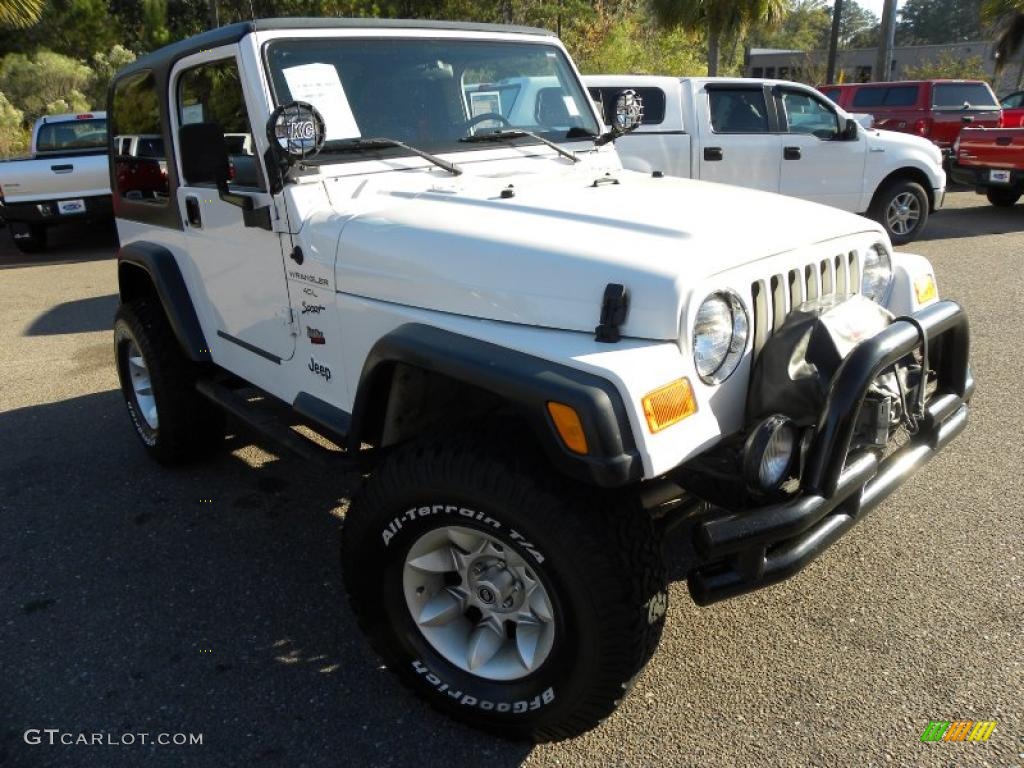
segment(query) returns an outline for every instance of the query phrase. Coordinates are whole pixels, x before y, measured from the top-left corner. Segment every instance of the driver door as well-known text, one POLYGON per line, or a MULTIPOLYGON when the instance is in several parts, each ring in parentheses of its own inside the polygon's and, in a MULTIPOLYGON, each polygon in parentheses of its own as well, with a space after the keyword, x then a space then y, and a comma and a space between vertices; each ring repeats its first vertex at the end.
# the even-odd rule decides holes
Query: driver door
MULTIPOLYGON (((186 248, 192 262, 197 290, 206 294, 205 301, 198 302, 218 339, 210 339, 210 344, 230 345, 276 363, 292 358, 296 343, 285 270, 282 235, 260 225, 253 216, 247 223, 239 206, 222 200, 213 184, 192 183, 182 175, 176 198, 185 228, 186 248)), ((225 48, 192 56, 177 65, 172 80, 175 142, 180 125, 199 122, 216 123, 222 130, 230 157, 229 191, 252 198, 255 207, 271 206, 271 220, 274 202, 267 191, 266 177, 255 149, 246 101, 233 49, 225 48)))

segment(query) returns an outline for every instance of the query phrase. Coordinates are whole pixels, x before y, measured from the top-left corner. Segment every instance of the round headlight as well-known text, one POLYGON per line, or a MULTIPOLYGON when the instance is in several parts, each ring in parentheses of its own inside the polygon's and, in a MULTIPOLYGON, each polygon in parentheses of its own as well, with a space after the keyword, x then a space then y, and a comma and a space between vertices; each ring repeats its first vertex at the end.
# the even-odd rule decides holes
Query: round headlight
POLYGON ((861 291, 863 295, 881 304, 885 298, 892 280, 893 275, 891 261, 888 251, 882 244, 876 244, 865 252, 862 267, 861 291))
POLYGON ((716 292, 707 297, 697 311, 693 336, 694 359, 698 375, 705 384, 717 384, 727 379, 737 367, 745 349, 748 336, 748 320, 746 312, 739 298, 731 292, 716 292))

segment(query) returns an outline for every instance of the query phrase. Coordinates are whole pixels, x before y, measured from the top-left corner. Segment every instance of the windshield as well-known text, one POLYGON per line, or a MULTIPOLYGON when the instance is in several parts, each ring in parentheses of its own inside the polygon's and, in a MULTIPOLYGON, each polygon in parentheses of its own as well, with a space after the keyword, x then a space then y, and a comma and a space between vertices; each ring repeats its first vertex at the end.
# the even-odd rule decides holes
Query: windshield
POLYGON ((39 129, 36 145, 36 150, 40 152, 93 149, 106 149, 107 139, 107 121, 103 119, 79 119, 74 120, 43 124, 39 129))
MULTIPOLYGON (((562 51, 553 45, 492 41, 399 39, 332 39, 275 41, 268 45, 267 58, 277 104, 297 100, 314 104, 324 117, 326 134, 325 153, 351 139, 384 137, 399 140, 429 152, 456 152, 480 149, 459 139, 499 129, 526 129, 553 141, 600 132, 589 101, 562 51)), ((332 156, 331 162, 361 159, 348 154, 332 156)), ((376 150, 407 155, 404 149, 376 150)))

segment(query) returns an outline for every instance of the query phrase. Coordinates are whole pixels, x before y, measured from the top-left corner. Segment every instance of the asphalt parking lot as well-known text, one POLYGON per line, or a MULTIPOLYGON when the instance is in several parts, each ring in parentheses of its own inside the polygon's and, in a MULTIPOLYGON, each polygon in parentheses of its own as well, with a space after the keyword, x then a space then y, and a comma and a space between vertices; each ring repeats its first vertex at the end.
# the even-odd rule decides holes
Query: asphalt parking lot
POLYGON ((968 432, 803 574, 774 588, 702 610, 691 602, 682 581, 672 585, 667 628, 659 652, 618 714, 595 731, 572 741, 535 747, 493 740, 436 715, 404 691, 370 653, 346 605, 337 562, 337 528, 356 478, 324 476, 242 433, 231 438, 223 454, 207 463, 169 472, 146 459, 128 423, 112 366, 111 320, 116 304, 115 266, 106 232, 68 232, 43 257, 21 257, 0 230, 0 764, 16 766, 442 766, 595 765, 761 766, 1024 765, 1024 397, 1024 206, 998 211, 970 192, 952 192, 922 241, 907 248, 932 258, 942 294, 960 300, 970 312, 977 392, 968 432), (24 731, 49 728, 77 733, 202 733, 202 746, 27 746, 24 731), (921 743, 919 737, 929 720, 998 720, 988 743, 921 743))

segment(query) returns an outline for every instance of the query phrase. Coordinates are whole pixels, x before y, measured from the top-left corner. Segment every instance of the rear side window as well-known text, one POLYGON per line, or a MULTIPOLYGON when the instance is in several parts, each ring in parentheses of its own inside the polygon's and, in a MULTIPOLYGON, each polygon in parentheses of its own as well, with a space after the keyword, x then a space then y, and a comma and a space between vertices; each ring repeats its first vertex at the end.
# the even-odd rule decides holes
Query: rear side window
POLYGON ((119 153, 115 159, 115 180, 116 194, 123 199, 155 206, 167 205, 169 193, 166 159, 161 131, 159 100, 154 78, 151 72, 142 72, 122 79, 115 85, 112 104, 111 125, 115 134, 114 145, 119 153))
POLYGON ((940 109, 989 108, 996 108, 998 105, 990 89, 984 83, 938 83, 933 86, 933 107, 940 109))
POLYGON ((918 86, 914 85, 903 85, 899 86, 861 88, 855 93, 852 103, 852 107, 907 107, 912 106, 917 102, 918 86))
POLYGON ((103 119, 80 119, 44 124, 39 128, 36 145, 37 151, 48 152, 99 149, 105 149, 107 144, 107 121, 103 119))
POLYGON ((715 133, 766 133, 770 130, 766 103, 763 91, 759 89, 743 89, 717 88, 708 92, 712 127, 715 133))

